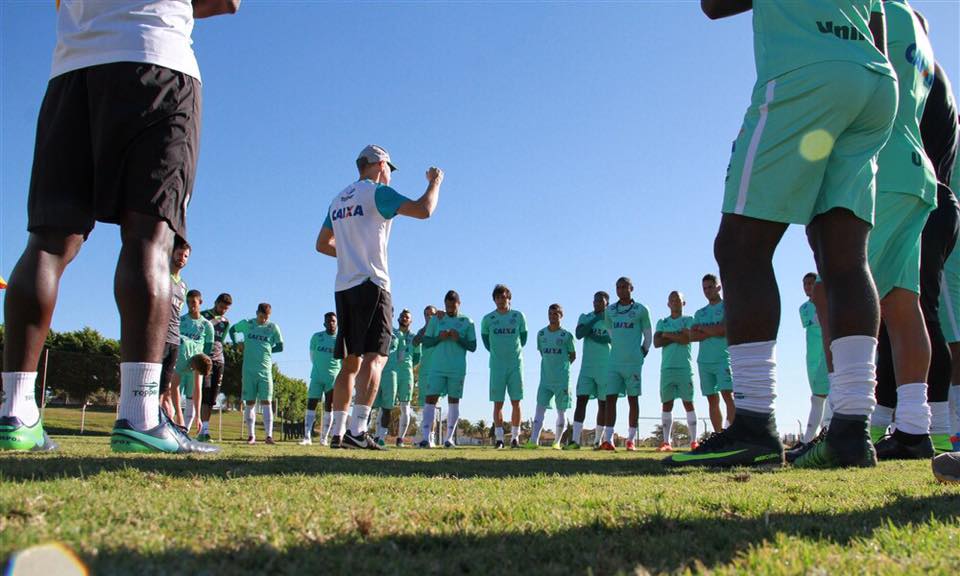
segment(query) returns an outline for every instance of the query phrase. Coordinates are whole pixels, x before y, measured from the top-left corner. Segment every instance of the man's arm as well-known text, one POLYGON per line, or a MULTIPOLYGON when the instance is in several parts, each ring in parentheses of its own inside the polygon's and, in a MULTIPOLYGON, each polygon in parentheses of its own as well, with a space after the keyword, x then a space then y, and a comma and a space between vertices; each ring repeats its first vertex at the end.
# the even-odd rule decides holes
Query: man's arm
POLYGON ((659 348, 663 347, 670 342, 665 342, 664 333, 660 331, 655 332, 653 337, 654 347, 659 348))
POLYGON ((575 337, 578 339, 582 339, 588 335, 589 335, 591 331, 592 323, 589 325, 578 323, 575 330, 575 337))
POLYGON ((325 226, 321 228, 321 229, 316 242, 316 251, 331 257, 337 257, 335 236, 332 229, 325 226))
POLYGON ((444 175, 442 170, 436 167, 432 167, 425 173, 429 183, 425 192, 418 200, 408 200, 399 206, 396 213, 406 216, 419 219, 426 219, 430 217, 434 211, 438 202, 440 186, 443 180, 444 175))
POLYGON ((701 10, 712 20, 723 18, 739 14, 752 9, 752 0, 701 0, 701 10))
POLYGON ((219 15, 234 14, 238 11, 241 0, 192 0, 193 14, 195 19, 205 18, 219 15))

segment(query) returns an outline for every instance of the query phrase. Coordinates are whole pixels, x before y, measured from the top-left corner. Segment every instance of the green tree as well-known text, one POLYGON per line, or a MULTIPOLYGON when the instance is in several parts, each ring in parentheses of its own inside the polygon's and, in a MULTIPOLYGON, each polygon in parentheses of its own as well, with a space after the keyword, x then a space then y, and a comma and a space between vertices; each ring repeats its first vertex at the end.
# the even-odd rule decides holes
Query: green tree
POLYGON ((239 398, 242 390, 242 351, 238 345, 224 343, 224 372, 221 387, 221 392, 228 396, 239 398))
POLYGON ((277 415, 284 420, 294 422, 302 421, 305 415, 308 386, 304 380, 287 376, 282 373, 275 363, 272 368, 273 372, 274 392, 274 402, 278 408, 277 415))

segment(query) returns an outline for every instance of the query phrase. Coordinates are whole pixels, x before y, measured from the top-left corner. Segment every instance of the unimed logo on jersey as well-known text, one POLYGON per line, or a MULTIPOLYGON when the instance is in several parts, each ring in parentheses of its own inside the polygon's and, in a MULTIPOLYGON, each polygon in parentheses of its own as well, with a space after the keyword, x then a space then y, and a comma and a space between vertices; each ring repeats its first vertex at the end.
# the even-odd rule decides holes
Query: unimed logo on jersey
POLYGON ((820 32, 824 34, 834 34, 838 39, 847 40, 859 41, 866 40, 866 37, 854 27, 847 25, 835 26, 832 21, 817 21, 816 23, 820 32))
POLYGON ((336 209, 331 212, 331 221, 341 220, 352 217, 361 216, 365 215, 361 205, 354 205, 336 209))

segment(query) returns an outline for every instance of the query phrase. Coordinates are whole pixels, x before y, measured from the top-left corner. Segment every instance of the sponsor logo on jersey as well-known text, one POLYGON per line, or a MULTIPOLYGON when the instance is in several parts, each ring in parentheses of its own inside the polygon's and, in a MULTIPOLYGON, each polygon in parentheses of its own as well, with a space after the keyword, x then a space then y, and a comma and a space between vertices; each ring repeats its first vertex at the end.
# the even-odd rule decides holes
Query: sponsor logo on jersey
POLYGON ((866 36, 861 33, 854 27, 847 25, 836 26, 832 21, 823 22, 818 20, 816 23, 819 30, 822 34, 832 34, 842 40, 862 41, 866 40, 866 36))
POLYGON ((543 349, 543 353, 546 354, 554 354, 558 355, 563 353, 563 348, 545 347, 543 349))
POLYGON ((931 64, 921 52, 917 49, 917 45, 914 43, 908 46, 905 53, 905 58, 920 74, 923 79, 924 85, 929 88, 933 85, 934 79, 934 71, 931 64))
POLYGON ((495 328, 492 332, 496 335, 516 335, 516 328, 495 328))
POLYGON ((635 323, 631 321, 630 322, 624 321, 615 321, 613 325, 613 329, 632 329, 635 327, 635 323))
POLYGON ((331 221, 341 220, 352 217, 363 216, 364 214, 362 205, 357 205, 347 206, 336 209, 331 212, 331 221))

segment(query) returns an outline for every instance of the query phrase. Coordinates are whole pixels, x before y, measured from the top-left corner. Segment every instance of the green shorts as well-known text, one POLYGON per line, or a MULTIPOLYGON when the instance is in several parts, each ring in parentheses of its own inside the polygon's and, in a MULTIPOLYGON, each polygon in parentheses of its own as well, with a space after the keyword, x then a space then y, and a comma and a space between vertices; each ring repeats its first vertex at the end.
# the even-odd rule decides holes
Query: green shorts
POLYGON ((929 214, 933 207, 925 202, 919 197, 907 194, 880 192, 877 197, 876 222, 870 234, 868 242, 868 259, 879 297, 882 298, 895 288, 902 288, 918 294, 920 289, 919 273, 920 269, 921 235, 929 214))
POLYGON ((410 403, 412 398, 413 381, 414 381, 412 368, 402 368, 396 372, 397 376, 397 403, 410 403))
POLYGON ((705 396, 709 396, 717 394, 722 391, 732 391, 733 387, 731 374, 729 364, 724 362, 722 363, 698 363, 701 393, 705 396))
POLYGON ((605 401, 605 394, 604 381, 607 370, 605 366, 596 367, 590 366, 582 366, 580 372, 577 382, 576 391, 576 396, 587 396, 591 399, 599 398, 605 401))
POLYGON ((465 376, 459 375, 443 374, 432 372, 429 376, 429 380, 427 384, 427 396, 447 396, 451 398, 459 399, 463 397, 463 389, 465 376))
POLYGON ((425 401, 427 394, 427 387, 429 380, 429 372, 425 371, 419 373, 416 382, 417 396, 415 400, 415 405, 421 407, 425 406, 425 401))
POLYGON ((504 402, 508 393, 511 400, 516 401, 522 400, 523 396, 523 386, 522 365, 508 368, 490 368, 489 393, 489 400, 492 402, 504 402))
POLYGON ((812 394, 820 396, 828 396, 830 388, 826 362, 821 354, 819 362, 815 367, 808 363, 807 368, 807 373, 811 391, 812 394))
POLYGON ((316 378, 312 378, 310 382, 307 395, 308 399, 320 399, 327 393, 333 390, 336 378, 336 374, 326 374, 326 373, 316 378))
POLYGON ((571 400, 569 388, 556 385, 550 385, 540 384, 537 394, 537 406, 550 409, 555 408, 561 411, 565 411, 571 407, 571 400))
POLYGON ((941 279, 941 290, 939 310, 939 316, 944 335, 948 343, 960 342, 960 249, 955 248, 946 261, 941 279))
POLYGON ((194 371, 188 368, 187 370, 177 371, 180 379, 180 391, 181 397, 185 398, 192 399, 194 388, 194 371))
POLYGON ((261 401, 272 401, 273 397, 273 381, 271 372, 255 371, 242 371, 242 391, 241 395, 244 402, 261 401))
POLYGON ((679 399, 685 402, 693 402, 693 375, 690 370, 681 368, 661 368, 660 387, 660 393, 661 403, 664 403, 679 399))
POLYGON ((827 61, 801 67, 755 87, 750 105, 735 143, 727 173, 722 212, 772 221, 807 225, 816 216, 835 208, 846 208, 864 221, 872 223, 878 154, 889 137, 897 107, 897 85, 893 78, 873 72, 858 64, 844 61, 827 61))
POLYGON ((396 406, 397 400, 397 373, 392 370, 382 372, 381 381, 377 395, 371 407, 375 409, 392 409, 396 406))
POLYGON ((635 365, 608 366, 604 384, 604 397, 615 396, 621 397, 626 396, 638 396, 641 394, 642 372, 642 364, 635 365))

